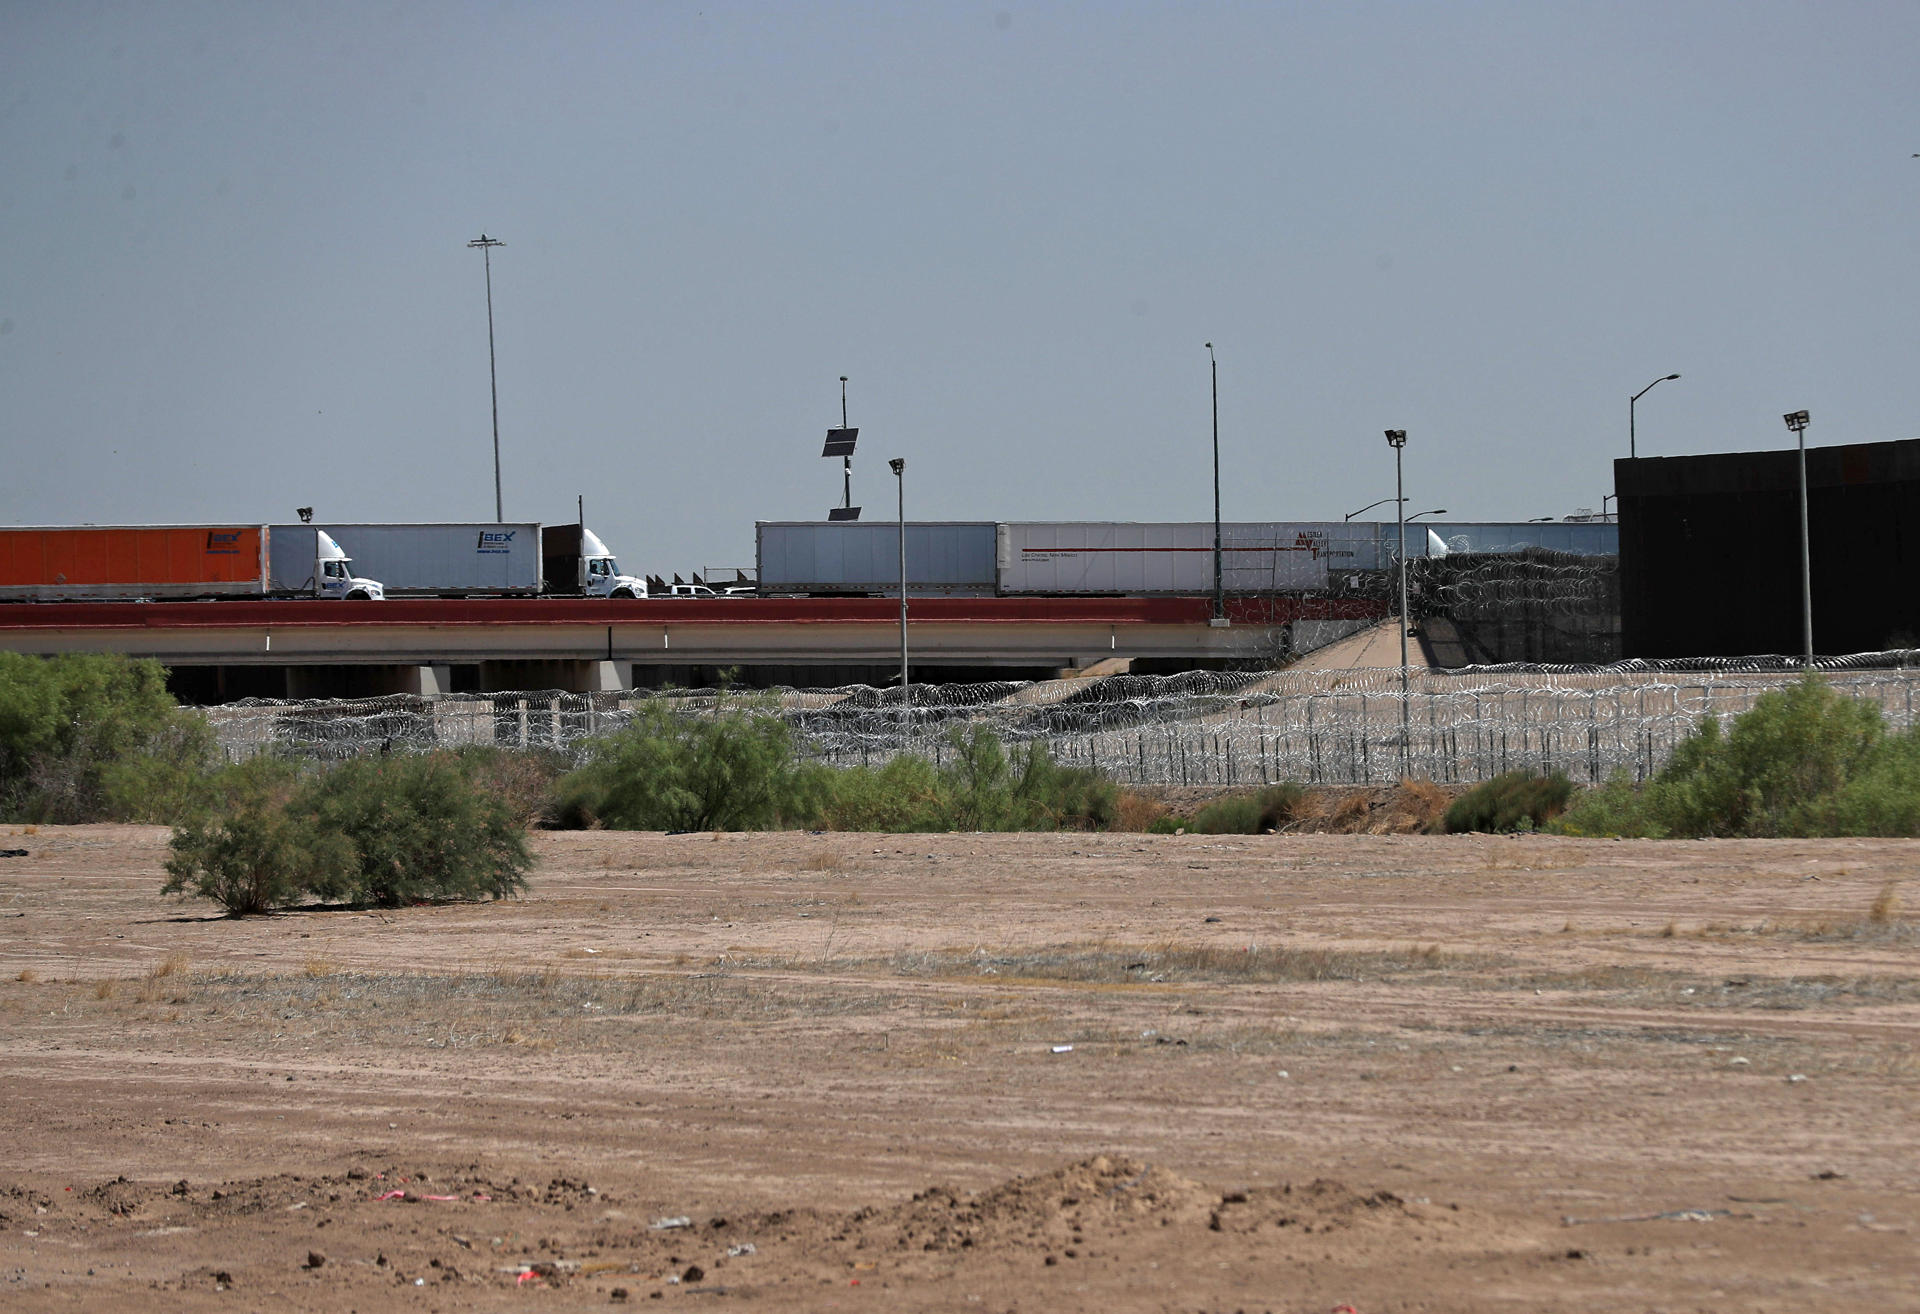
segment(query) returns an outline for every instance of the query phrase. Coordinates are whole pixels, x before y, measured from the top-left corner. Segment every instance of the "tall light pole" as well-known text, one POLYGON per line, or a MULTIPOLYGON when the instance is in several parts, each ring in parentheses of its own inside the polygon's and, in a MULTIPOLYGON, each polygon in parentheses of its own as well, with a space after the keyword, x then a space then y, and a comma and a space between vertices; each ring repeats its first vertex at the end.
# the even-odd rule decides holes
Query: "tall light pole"
POLYGON ((1402 471, 1402 455, 1408 434, 1403 430, 1385 430, 1385 436, 1395 454, 1396 476, 1396 495, 1399 537, 1399 584, 1398 591, 1401 667, 1402 745, 1403 775, 1406 774, 1410 753, 1410 706, 1408 642, 1408 592, 1405 529, 1406 521, 1402 471))
POLYGON ((502 495, 495 360, 493 314, 491 303, 490 252, 493 247, 503 246, 504 242, 488 237, 484 232, 480 237, 467 243, 468 248, 482 248, 486 275, 487 313, 488 319, 490 388, 492 400, 493 453, 496 496, 496 524, 504 520, 502 495))
POLYGON ((898 523, 900 591, 900 677, 903 697, 902 706, 903 750, 910 724, 911 695, 908 674, 907 601, 907 561, 904 510, 904 458, 892 458, 889 463, 896 476, 898 488, 898 523))
POLYGON ((1217 365, 1213 344, 1209 342, 1204 345, 1209 352, 1212 383, 1212 402, 1214 521, 1214 581, 1213 622, 1219 623, 1225 620, 1224 603, 1220 495, 1217 365))
POLYGON ((1637 401, 1660 382, 1677 380, 1681 377, 1677 372, 1656 379, 1630 398, 1630 459, 1637 457, 1635 422, 1635 407, 1637 401))
POLYGON ((1810 574, 1810 543, 1806 462, 1804 432, 1811 419, 1805 409, 1783 415, 1787 427, 1794 432, 1798 441, 1798 481, 1803 637, 1803 664, 1810 671, 1813 665, 1813 639, 1810 574))

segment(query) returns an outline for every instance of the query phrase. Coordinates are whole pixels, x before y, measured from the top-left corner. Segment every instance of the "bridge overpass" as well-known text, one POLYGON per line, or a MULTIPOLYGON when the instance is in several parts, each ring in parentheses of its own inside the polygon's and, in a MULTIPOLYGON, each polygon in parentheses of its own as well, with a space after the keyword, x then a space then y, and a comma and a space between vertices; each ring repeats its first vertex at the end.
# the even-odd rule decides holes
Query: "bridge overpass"
MULTIPOLYGON (((157 659, 172 668, 175 692, 188 702, 215 703, 242 697, 306 697, 552 688, 581 692, 663 684, 708 685, 725 669, 742 685, 828 685, 898 678, 898 599, 534 599, 291 600, 0 604, 0 649, 27 653, 112 652, 157 659)), ((1270 658, 1287 645, 1310 648, 1385 614, 1379 600, 1310 597, 1229 597, 1227 625, 1212 624, 1209 598, 910 598, 908 618, 909 663, 914 681, 1056 677, 1064 672, 1189 669, 1233 665, 1270 658)))

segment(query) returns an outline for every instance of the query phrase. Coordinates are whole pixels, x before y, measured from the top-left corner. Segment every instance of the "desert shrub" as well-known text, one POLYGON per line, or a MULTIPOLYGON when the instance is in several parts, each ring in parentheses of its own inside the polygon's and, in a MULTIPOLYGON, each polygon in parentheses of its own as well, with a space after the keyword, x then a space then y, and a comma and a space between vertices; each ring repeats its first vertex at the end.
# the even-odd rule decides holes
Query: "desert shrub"
POLYGON ((1501 833, 1538 830, 1566 809, 1575 787, 1562 772, 1543 775, 1531 771, 1521 770, 1504 773, 1465 792, 1446 809, 1443 822, 1446 833, 1501 833))
POLYGON ((0 652, 0 817, 10 821, 61 823, 107 820, 171 820, 193 808, 212 754, 212 731, 201 718, 180 708, 165 688, 165 671, 158 663, 109 655, 72 655, 44 658, 0 652))
POLYGON ((932 762, 916 755, 900 755, 876 767, 812 767, 799 791, 807 820, 824 829, 840 831, 912 832, 949 829, 945 779, 932 762))
POLYGON ((1185 833, 1187 820, 1172 814, 1162 814, 1151 821, 1146 828, 1148 834, 1170 834, 1185 833))
POLYGON ((352 860, 346 871, 319 871, 305 889, 319 899, 391 906, 427 899, 503 898, 521 892, 531 862, 523 827, 504 798, 486 788, 472 765, 458 755, 446 752, 351 760, 316 777, 289 805, 323 834, 342 838, 351 846, 352 860))
POLYGON ((1811 674, 1788 688, 1765 693, 1726 730, 1710 716, 1678 747, 1664 769, 1639 788, 1621 775, 1577 801, 1555 826, 1566 833, 1646 836, 1753 836, 1920 833, 1920 780, 1912 772, 1920 757, 1911 735, 1888 736, 1878 706, 1836 693, 1824 679, 1811 674))
POLYGON ((413 900, 505 897, 522 891, 531 862, 521 824, 508 800, 488 788, 482 775, 463 756, 447 752, 355 760, 320 771, 266 755, 210 775, 203 798, 204 812, 173 830, 163 893, 212 899, 237 917, 312 900, 393 906, 413 900))
POLYGON ((574 827, 600 825, 623 830, 740 830, 768 828, 805 807, 801 788, 809 777, 796 767, 788 728, 779 718, 736 708, 705 716, 678 715, 659 703, 649 703, 625 729, 594 744, 589 761, 559 781, 554 814, 559 825, 574 827))
POLYGON ((1797 819, 1799 831, 1810 835, 1899 837, 1920 835, 1920 730, 1911 730, 1883 739, 1869 761, 1863 764, 1838 788, 1801 809, 1797 819))
POLYGON ((355 853, 346 837, 320 829, 311 813, 288 808, 300 784, 297 770, 288 763, 263 756, 217 773, 210 781, 211 811, 176 828, 171 838, 163 893, 195 896, 219 902, 233 917, 261 913, 299 901, 315 888, 342 888, 349 877, 355 853))
POLYGON ((551 818, 558 782, 573 766, 566 754, 552 749, 510 749, 487 745, 471 745, 451 750, 472 774, 478 787, 501 798, 520 827, 530 827, 551 818))
POLYGON ((1190 832, 1209 834, 1260 834, 1283 828, 1295 819, 1305 799, 1305 791, 1298 785, 1280 783, 1252 793, 1238 794, 1219 799, 1201 808, 1185 826, 1190 832))
POLYGON ((830 829, 902 831, 1103 829, 1112 826, 1118 812, 1119 788, 1094 770, 1061 766, 1040 743, 1017 746, 1010 752, 992 730, 978 726, 949 735, 952 758, 938 767, 921 757, 903 754, 878 767, 816 768, 807 773, 791 814, 830 829))

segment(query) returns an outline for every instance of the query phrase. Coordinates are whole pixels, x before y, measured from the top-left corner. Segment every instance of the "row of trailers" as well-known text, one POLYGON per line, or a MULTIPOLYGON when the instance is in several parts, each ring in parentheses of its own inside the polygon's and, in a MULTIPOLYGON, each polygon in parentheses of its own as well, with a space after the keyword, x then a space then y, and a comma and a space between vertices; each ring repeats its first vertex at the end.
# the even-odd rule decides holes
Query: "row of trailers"
MULTIPOLYGON (((908 522, 905 527, 907 592, 911 596, 1191 596, 1211 594, 1215 587, 1215 526, 1210 522, 908 522)), ((1401 528, 1397 522, 1223 522, 1219 527, 1219 583, 1229 595, 1361 592, 1400 559, 1401 528)), ((901 579, 900 526, 884 522, 759 522, 756 526, 757 576, 760 596, 897 596, 901 579)), ((1618 526, 1610 522, 1421 522, 1405 526, 1407 558, 1442 557, 1457 553, 1518 554, 1535 549, 1595 558, 1618 553, 1618 526)))

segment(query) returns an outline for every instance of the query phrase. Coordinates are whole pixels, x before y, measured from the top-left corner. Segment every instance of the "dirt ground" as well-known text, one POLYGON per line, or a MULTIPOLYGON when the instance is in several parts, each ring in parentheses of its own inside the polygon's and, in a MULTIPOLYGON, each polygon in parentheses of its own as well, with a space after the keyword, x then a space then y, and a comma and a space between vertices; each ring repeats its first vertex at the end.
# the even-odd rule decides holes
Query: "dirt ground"
POLYGON ((787 1310, 1594 1311, 1920 1310, 1920 925, 1897 905, 1902 883, 1920 900, 1920 843, 1877 841, 1663 843, 1411 836, 542 834, 531 893, 516 902, 230 920, 159 896, 165 831, 125 826, 1 830, 0 924, 0 1309, 565 1310, 629 1306, 787 1310))

